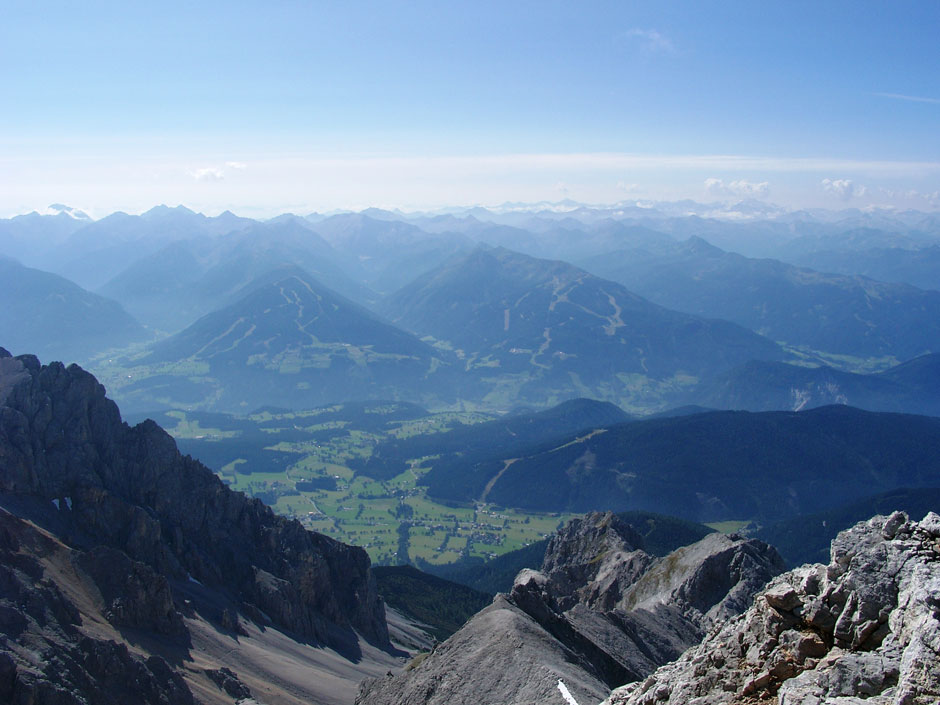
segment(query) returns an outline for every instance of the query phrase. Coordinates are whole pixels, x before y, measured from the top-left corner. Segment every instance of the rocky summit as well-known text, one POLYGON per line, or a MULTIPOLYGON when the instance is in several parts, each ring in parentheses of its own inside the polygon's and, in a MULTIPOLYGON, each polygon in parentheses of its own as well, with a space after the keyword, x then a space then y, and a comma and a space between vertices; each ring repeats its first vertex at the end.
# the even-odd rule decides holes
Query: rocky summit
POLYGON ((940 516, 930 512, 921 522, 910 522, 905 514, 897 512, 889 516, 879 516, 843 532, 832 543, 830 565, 805 565, 775 578, 742 616, 712 630, 703 642, 643 680, 614 690, 603 705, 719 705, 737 703, 775 703, 782 705, 934 705, 940 699, 940 516))
POLYGON ((96 379, 77 366, 43 365, 33 356, 12 357, 0 350, 0 701, 26 704, 234 702, 252 694, 266 702, 348 702, 362 674, 385 672, 393 663, 384 611, 365 551, 305 530, 299 523, 275 516, 264 504, 228 489, 207 467, 179 453, 171 437, 151 421, 129 428, 96 379), (328 670, 331 680, 316 681, 328 670))
POLYGON ((561 702, 556 686, 562 678, 579 703, 599 702, 615 685, 640 680, 699 641, 712 626, 747 609, 756 591, 785 568, 775 549, 759 541, 714 534, 659 559, 644 551, 642 537, 613 513, 596 513, 571 521, 550 540, 541 571, 522 570, 510 594, 502 594, 449 639, 426 656, 417 658, 403 674, 364 682, 356 702, 361 705, 397 705, 495 703, 510 705, 538 702, 561 702))

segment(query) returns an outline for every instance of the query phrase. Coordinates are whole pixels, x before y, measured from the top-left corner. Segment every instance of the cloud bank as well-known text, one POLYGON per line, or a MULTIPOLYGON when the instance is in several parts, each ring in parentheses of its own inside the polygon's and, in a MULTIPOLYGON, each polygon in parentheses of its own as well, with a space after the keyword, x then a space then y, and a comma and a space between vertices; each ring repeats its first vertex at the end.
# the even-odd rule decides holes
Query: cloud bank
POLYGON ((823 190, 828 193, 835 195, 845 201, 855 198, 860 198, 866 195, 868 191, 866 186, 854 183, 851 179, 833 179, 825 178, 820 182, 823 190))
POLYGON ((752 198, 763 198, 769 195, 770 190, 769 186, 769 182, 765 181, 756 183, 747 181, 742 179, 726 182, 722 179, 714 177, 705 179, 704 184, 706 191, 710 194, 717 196, 732 196, 752 198))

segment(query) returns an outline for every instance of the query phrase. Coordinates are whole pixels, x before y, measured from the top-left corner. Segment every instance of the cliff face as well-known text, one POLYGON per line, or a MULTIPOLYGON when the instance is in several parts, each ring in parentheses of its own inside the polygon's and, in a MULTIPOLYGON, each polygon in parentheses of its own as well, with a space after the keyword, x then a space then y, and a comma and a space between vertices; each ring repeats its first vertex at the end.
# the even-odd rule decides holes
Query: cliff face
POLYGON ((433 705, 490 702, 510 705, 558 700, 557 679, 562 678, 580 703, 602 700, 612 686, 641 679, 701 640, 706 630, 729 615, 736 615, 748 606, 754 593, 785 566, 776 551, 762 542, 714 534, 659 559, 642 550, 642 537, 614 515, 607 513, 573 520, 549 542, 541 571, 523 570, 509 595, 498 595, 491 606, 476 615, 468 624, 404 674, 364 683, 356 702, 362 705, 433 705))
POLYGON ((833 542, 830 565, 806 565, 775 578, 744 614, 710 633, 702 643, 642 681, 614 690, 604 705, 775 703, 782 705, 847 705, 864 702, 873 705, 925 705, 940 702, 940 516, 931 512, 920 522, 910 522, 903 513, 874 518, 840 534, 833 542))
MULTIPOLYGON (((265 504, 228 489, 207 467, 179 453, 172 438, 150 420, 132 428, 122 422, 117 408, 91 374, 76 366, 40 365, 35 356, 12 357, 0 347, 0 511, 11 528, 24 516, 33 522, 8 531, 9 536, 39 532, 60 543, 93 591, 107 621, 119 628, 141 629, 186 641, 186 632, 172 586, 190 585, 219 596, 217 602, 231 606, 223 622, 237 632, 238 612, 259 624, 275 625, 308 643, 329 646, 355 657, 359 651, 359 635, 382 649, 389 645, 384 612, 365 551, 304 530, 300 524, 275 516, 265 504)), ((24 570, 0 583, 1 617, 16 606, 16 594, 34 591, 50 568, 24 570)), ((29 550, 19 559, 21 541, 7 545, 12 567, 35 558, 29 550)), ((16 641, 18 633, 0 620, 0 637, 6 646, 16 641)), ((78 631, 66 640, 75 649, 83 643, 78 631)), ((64 618, 60 632, 67 637, 75 626, 64 618)), ((12 671, 29 665, 13 658, 12 671)), ((9 664, 1 658, 0 673, 9 664)), ((62 582, 46 580, 53 588, 62 582)))
POLYGON ((32 356, 2 357, 0 393, 0 490, 57 501, 69 535, 81 542, 108 545, 168 576, 193 578, 206 585, 224 587, 268 614, 278 624, 309 638, 330 643, 342 638, 342 631, 352 628, 375 643, 388 643, 384 613, 369 570, 370 564, 365 551, 304 530, 300 524, 276 516, 263 503, 230 490, 205 466, 179 453, 172 438, 150 420, 131 428, 122 422, 116 405, 105 397, 105 390, 91 375, 75 365, 65 368, 59 362, 43 366, 32 356))

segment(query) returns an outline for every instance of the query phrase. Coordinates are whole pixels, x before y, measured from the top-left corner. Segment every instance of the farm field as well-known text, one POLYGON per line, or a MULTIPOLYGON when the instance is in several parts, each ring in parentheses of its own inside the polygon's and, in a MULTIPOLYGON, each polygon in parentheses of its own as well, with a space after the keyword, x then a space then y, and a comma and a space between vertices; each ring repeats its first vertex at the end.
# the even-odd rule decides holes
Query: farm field
POLYGON ((474 412, 450 412, 431 414, 414 405, 393 402, 381 403, 339 404, 296 413, 268 408, 244 417, 177 410, 148 415, 174 436, 182 452, 195 456, 215 471, 228 486, 259 498, 279 513, 299 520, 308 528, 366 549, 375 565, 389 565, 421 560, 439 566, 472 557, 490 559, 542 539, 574 515, 557 513, 527 513, 484 502, 457 506, 433 501, 418 482, 433 466, 435 457, 413 459, 399 475, 380 481, 366 476, 360 470, 379 441, 440 433, 458 426, 492 420, 492 415, 474 412))

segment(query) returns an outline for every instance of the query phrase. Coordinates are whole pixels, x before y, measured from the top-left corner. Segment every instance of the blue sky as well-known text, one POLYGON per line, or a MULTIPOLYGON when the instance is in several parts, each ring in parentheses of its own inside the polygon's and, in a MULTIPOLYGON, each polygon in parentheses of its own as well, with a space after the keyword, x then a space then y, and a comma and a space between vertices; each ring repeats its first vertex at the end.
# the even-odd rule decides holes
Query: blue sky
POLYGON ((792 207, 889 206, 940 209, 940 3, 934 2, 578 2, 297 2, 85 3, 0 0, 0 216, 64 202, 102 214, 117 209, 140 211, 160 202, 181 203, 211 213, 228 208, 247 215, 371 206, 415 208, 570 198, 587 202, 647 199, 733 200, 750 196, 792 207))

